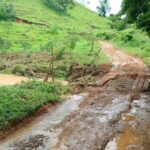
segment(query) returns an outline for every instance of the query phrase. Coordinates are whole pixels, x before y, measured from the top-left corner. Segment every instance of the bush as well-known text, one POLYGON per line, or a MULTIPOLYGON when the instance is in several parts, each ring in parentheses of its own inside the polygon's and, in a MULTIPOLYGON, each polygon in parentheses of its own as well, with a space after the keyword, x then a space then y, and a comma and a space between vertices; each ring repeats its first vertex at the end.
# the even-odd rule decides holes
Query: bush
POLYGON ((149 35, 150 37, 150 12, 149 12, 145 14, 143 13, 138 16, 137 23, 138 27, 140 27, 147 31, 147 32, 149 35))
POLYGON ((0 52, 6 52, 12 45, 13 44, 9 41, 5 40, 4 39, 0 37, 0 52))
POLYGON ((97 33, 96 37, 97 36, 99 38, 106 40, 112 40, 116 35, 116 33, 114 32, 105 31, 103 32, 97 33))
POLYGON ((72 9, 75 5, 75 4, 73 0, 44 0, 44 3, 49 7, 58 11, 67 11, 67 9, 72 9))
POLYGON ((15 12, 14 8, 12 4, 7 4, 0 1, 0 20, 13 20, 15 17, 15 12))
POLYGON ((117 16, 113 15, 112 15, 108 18, 112 21, 110 25, 111 29, 117 29, 119 31, 123 30, 127 28, 127 24, 125 20, 121 19, 120 16, 115 15, 117 16))

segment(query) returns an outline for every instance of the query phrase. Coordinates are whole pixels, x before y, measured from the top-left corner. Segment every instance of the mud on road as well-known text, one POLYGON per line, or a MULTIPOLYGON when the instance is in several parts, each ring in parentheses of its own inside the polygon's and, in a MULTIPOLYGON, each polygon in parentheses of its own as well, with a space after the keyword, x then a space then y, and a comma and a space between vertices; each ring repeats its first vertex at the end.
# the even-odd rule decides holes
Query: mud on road
POLYGON ((150 78, 150 75, 144 63, 139 58, 135 58, 115 49, 112 45, 106 42, 101 42, 103 51, 112 58, 113 66, 110 72, 106 74, 92 84, 86 86, 84 90, 85 94, 74 95, 67 100, 61 105, 57 107, 55 111, 51 112, 51 111, 40 117, 35 119, 32 123, 17 131, 0 142, 0 150, 150 150, 150 93, 148 90, 147 82, 150 78))

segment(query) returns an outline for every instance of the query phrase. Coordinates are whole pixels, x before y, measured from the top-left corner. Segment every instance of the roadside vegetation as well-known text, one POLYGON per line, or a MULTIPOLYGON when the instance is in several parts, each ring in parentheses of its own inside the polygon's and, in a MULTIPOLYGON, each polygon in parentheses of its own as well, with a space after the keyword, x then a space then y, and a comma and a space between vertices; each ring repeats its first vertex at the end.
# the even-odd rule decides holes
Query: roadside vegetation
POLYGON ((33 82, 23 83, 22 83, 19 85, 10 86, 0 87, 0 130, 10 127, 15 123, 20 121, 26 117, 30 115, 33 115, 39 108, 47 103, 53 103, 60 102, 62 101, 60 97, 63 94, 67 92, 68 92, 68 88, 56 83, 55 84, 42 82, 38 81, 31 81, 33 82))
MULTIPOLYGON (((108 30, 103 30, 98 32, 97 35, 100 39, 110 41, 115 44, 116 47, 120 48, 128 53, 136 56, 142 58, 147 65, 150 65, 150 34, 149 36, 150 30, 150 16, 149 18, 150 10, 150 4, 148 0, 142 1, 143 0, 137 1, 123 0, 122 5, 121 11, 116 15, 111 14, 108 18, 111 22, 109 23, 110 27, 108 30)), ((98 9, 100 16, 106 16, 110 9, 109 6, 109 1, 107 0, 102 0, 98 9)))

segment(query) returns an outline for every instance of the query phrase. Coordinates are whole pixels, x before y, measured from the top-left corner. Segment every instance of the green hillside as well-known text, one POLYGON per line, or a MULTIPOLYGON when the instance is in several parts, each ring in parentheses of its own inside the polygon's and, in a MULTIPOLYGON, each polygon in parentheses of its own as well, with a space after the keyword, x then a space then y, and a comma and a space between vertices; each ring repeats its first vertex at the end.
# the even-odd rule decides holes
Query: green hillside
POLYGON ((42 46, 46 44, 49 40, 49 39, 56 40, 60 40, 65 39, 68 34, 72 34, 69 32, 89 32, 90 29, 92 33, 93 31, 91 27, 100 28, 100 29, 109 28, 108 23, 109 21, 105 19, 101 18, 96 14, 92 12, 84 7, 78 4, 76 6, 73 10, 70 11, 66 14, 60 14, 53 10, 48 8, 47 6, 43 4, 42 0, 28 0, 24 1, 20 0, 10 0, 10 1, 14 6, 16 13, 16 17, 23 19, 25 19, 34 23, 42 23, 48 25, 48 27, 33 24, 31 25, 21 23, 13 22, 0 22, 0 34, 3 39, 8 41, 11 45, 9 49, 15 51, 28 49, 29 50, 40 50, 42 46))
MULTIPOLYGON (((16 13, 16 17, 23 20, 6 21, 0 21, 0 39, 1 47, 0 51, 5 52, 24 52, 28 53, 39 52, 47 51, 47 42, 52 41, 55 46, 55 50, 59 50, 64 43, 68 43, 68 40, 75 40, 75 45, 73 49, 65 47, 65 49, 72 53, 73 58, 75 62, 80 61, 80 63, 90 63, 93 57, 90 53, 91 45, 91 41, 94 36, 102 40, 109 40, 113 42, 116 46, 128 52, 143 58, 146 63, 150 65, 150 38, 146 34, 146 33, 138 29, 133 25, 127 27, 121 31, 117 29, 111 28, 112 22, 106 18, 100 17, 95 13, 91 11, 83 6, 77 3, 76 4, 75 8, 66 13, 59 13, 49 8, 44 4, 42 0, 24 0, 26 1, 18 0, 7 0, 7 2, 13 4, 16 13), (29 22, 22 22, 24 20, 29 22), (87 59, 81 59, 85 57, 87 59)), ((96 62, 97 64, 109 62, 109 59, 101 52, 101 59, 96 62)), ((99 44, 95 42, 94 52, 99 49, 99 44)), ((5 62, 1 59, 1 63, 9 63, 5 62)), ((67 63, 70 63, 70 61, 67 58, 67 63)), ((44 68, 46 65, 44 62, 44 68)), ((36 64, 32 65, 36 67, 36 64)), ((10 72, 7 69, 6 72, 10 72)), ((23 67, 26 68, 26 66, 23 67)))

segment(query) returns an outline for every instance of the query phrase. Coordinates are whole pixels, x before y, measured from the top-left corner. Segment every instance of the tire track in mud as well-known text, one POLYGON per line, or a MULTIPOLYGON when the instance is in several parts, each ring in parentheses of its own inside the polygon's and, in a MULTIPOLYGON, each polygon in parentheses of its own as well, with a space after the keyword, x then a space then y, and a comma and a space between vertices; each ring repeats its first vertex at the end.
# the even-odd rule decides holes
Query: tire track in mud
POLYGON ((71 150, 128 150, 134 150, 138 146, 140 150, 149 150, 150 148, 149 142, 145 142, 147 138, 150 141, 149 129, 150 119, 150 96, 149 92, 145 93, 142 90, 145 79, 150 76, 144 63, 139 58, 135 58, 115 49, 112 45, 106 42, 101 42, 103 51, 112 58, 112 62, 113 66, 110 72, 93 84, 96 86, 87 86, 85 91, 90 94, 76 95, 74 96, 56 109, 53 113, 51 111, 31 124, 26 129, 8 137, 3 141, 0 142, 0 150, 71 150), (125 140, 128 135, 132 138, 129 143, 125 140), (136 141, 136 136, 141 140, 136 141), (137 132, 135 133, 135 128, 137 128, 137 132))

